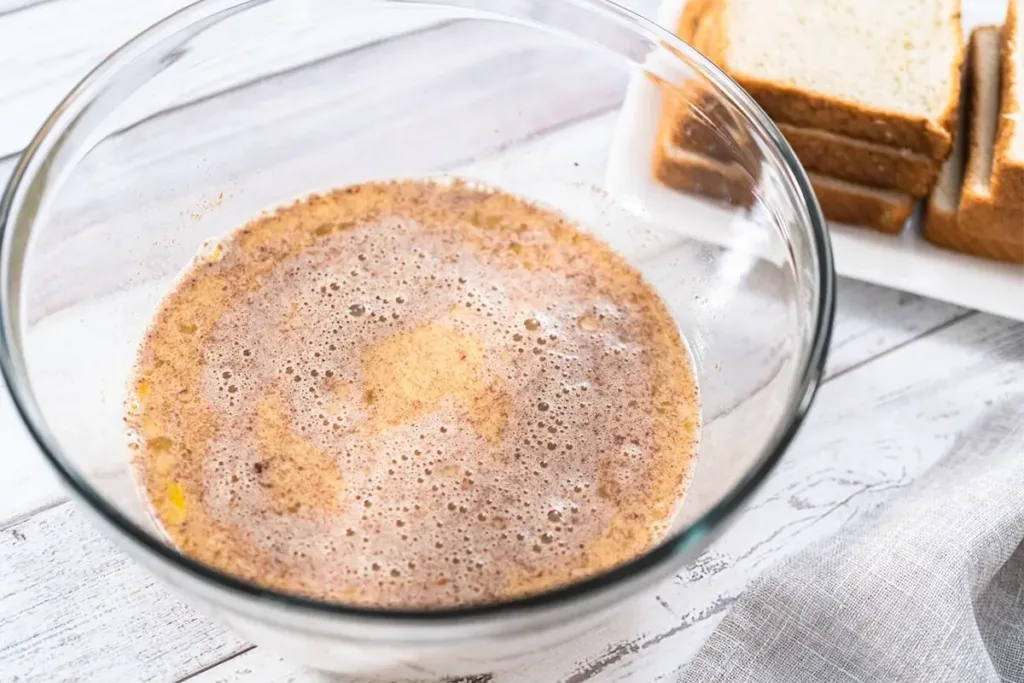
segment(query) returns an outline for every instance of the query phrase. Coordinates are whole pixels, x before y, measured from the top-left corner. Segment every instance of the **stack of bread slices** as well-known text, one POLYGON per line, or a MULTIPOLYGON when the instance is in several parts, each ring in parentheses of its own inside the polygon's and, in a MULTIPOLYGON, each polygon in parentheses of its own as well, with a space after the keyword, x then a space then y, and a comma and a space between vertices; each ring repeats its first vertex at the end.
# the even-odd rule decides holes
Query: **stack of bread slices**
POLYGON ((942 170, 939 181, 928 202, 924 226, 924 237, 936 245, 962 252, 1017 263, 1024 263, 1024 36, 1020 24, 1024 10, 1024 0, 1010 0, 1004 27, 989 26, 976 29, 971 36, 962 120, 954 144, 953 152, 942 170))
MULTIPOLYGON (((965 49, 958 0, 687 0, 677 32, 747 90, 778 126, 807 170, 825 217, 890 233, 899 232, 921 198, 929 195, 954 144, 965 49)), ((741 176, 713 143, 726 135, 701 135, 700 126, 709 123, 708 102, 695 102, 695 95, 677 90, 666 99, 654 162, 654 175, 665 184, 681 190, 737 197, 741 176)))

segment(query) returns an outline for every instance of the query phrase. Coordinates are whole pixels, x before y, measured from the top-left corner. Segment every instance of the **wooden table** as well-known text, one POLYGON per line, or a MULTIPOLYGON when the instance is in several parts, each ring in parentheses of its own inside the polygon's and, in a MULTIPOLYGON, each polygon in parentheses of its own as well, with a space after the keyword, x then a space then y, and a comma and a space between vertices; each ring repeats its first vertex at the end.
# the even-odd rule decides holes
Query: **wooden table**
MULTIPOLYGON (((642 600, 641 618, 608 625, 587 641, 547 652, 529 667, 511 673, 473 678, 476 683, 590 683, 671 681, 751 579, 779 559, 828 534, 907 485, 946 451, 958 434, 1002 396, 1024 391, 1024 325, 965 309, 843 279, 827 375, 811 414, 794 445, 732 529, 693 565, 642 600)), ((230 683, 305 683, 336 679, 302 670, 246 642, 190 609, 99 535, 67 498, 25 432, 5 393, 0 394, 0 683, 76 681, 230 683)), ((181 0, 0 0, 0 173, 6 179, 20 151, 61 96, 102 57, 139 30, 184 4, 181 0)), ((630 5, 651 16, 652 0, 634 0, 630 5)))

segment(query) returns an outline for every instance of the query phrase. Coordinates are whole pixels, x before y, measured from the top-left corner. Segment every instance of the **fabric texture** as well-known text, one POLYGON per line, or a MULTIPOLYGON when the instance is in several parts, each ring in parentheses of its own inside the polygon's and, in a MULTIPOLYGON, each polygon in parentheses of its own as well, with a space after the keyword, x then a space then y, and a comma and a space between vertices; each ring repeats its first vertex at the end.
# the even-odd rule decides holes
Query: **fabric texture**
POLYGON ((679 678, 681 683, 809 683, 830 682, 889 683, 1024 683, 1024 396, 1018 396, 990 410, 982 421, 960 439, 950 454, 894 499, 856 521, 835 536, 818 543, 775 566, 750 585, 679 678))

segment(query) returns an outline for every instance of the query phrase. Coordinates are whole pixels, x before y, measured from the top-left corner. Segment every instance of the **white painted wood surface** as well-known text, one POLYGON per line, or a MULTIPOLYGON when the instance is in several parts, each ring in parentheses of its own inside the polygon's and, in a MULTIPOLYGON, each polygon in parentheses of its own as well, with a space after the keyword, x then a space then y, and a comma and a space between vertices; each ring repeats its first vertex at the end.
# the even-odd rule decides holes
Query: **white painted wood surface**
MULTIPOLYGON (((906 485, 944 453, 957 434, 1000 396, 1024 391, 1024 325, 878 287, 841 280, 839 306, 827 378, 804 429, 778 469, 732 529, 694 565, 640 601, 624 617, 581 644, 554 650, 523 670, 479 680, 497 683, 566 683, 674 680, 672 673, 689 658, 746 584, 773 562, 834 530, 906 485)), ((198 683, 324 683, 333 679, 304 671, 246 643, 191 610, 101 537, 67 498, 29 440, 5 393, 0 392, 0 603, 0 682, 112 681, 194 681, 198 683)), ((10 0, 0 3, 0 156, 0 173, 6 179, 14 156, 61 96, 100 59, 130 35, 183 4, 180 0, 154 0, 132 3, 119 0, 10 0)), ((556 144, 591 155, 593 131, 610 123, 597 114, 535 144, 556 144)), ((245 79, 229 70, 211 75, 205 91, 178 96, 207 95, 245 79)), ((645 14, 653 12, 655 1, 637 0, 629 4, 645 14)), ((266 61, 267 73, 277 72, 272 53, 266 61)), ((513 146, 504 155, 529 153, 513 146)), ((311 46, 311 54, 330 46, 311 46)), ((500 155, 484 163, 502 163, 500 155)))

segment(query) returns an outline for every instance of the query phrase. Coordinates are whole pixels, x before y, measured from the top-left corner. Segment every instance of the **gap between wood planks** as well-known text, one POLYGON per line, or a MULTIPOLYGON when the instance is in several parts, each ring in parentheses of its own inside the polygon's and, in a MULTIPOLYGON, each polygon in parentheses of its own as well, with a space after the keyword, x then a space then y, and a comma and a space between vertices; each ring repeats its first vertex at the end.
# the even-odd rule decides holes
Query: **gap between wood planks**
POLYGON ((184 683, 236 658, 256 649, 256 645, 249 645, 239 649, 239 650, 222 657, 215 661, 208 664, 185 676, 174 679, 173 683, 184 683))
POLYGON ((825 376, 822 381, 821 385, 853 372, 866 365, 878 360, 926 337, 937 333, 972 317, 979 315, 978 311, 971 310, 960 313, 945 321, 941 322, 922 332, 860 361, 853 363, 847 367, 825 376))

